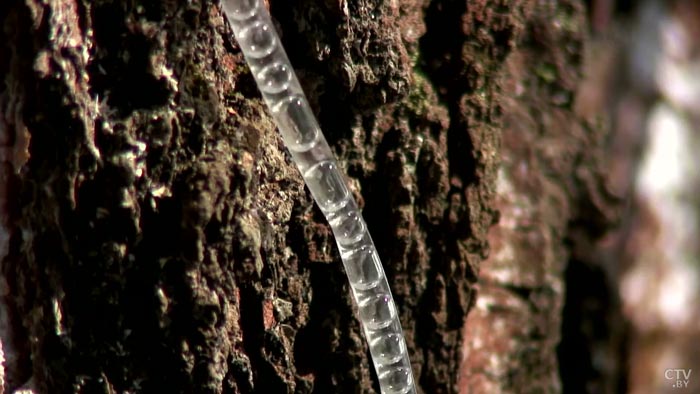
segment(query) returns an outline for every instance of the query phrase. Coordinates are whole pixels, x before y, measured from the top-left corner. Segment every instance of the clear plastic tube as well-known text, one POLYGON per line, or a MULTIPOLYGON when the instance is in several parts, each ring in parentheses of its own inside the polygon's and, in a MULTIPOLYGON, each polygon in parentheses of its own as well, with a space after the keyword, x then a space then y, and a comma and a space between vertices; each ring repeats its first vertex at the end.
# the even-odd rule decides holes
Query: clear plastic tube
POLYGON ((357 306, 359 316, 369 347, 380 385, 382 394, 399 394, 416 393, 415 385, 406 345, 395 304, 377 252, 364 220, 311 110, 262 0, 222 0, 223 8, 252 73, 265 101, 271 112, 285 143, 315 200, 332 228, 357 306))

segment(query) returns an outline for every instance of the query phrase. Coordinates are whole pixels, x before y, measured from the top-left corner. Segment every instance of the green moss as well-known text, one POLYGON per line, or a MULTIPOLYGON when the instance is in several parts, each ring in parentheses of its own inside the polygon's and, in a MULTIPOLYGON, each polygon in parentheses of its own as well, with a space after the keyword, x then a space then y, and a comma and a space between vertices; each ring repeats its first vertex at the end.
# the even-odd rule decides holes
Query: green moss
POLYGON ((544 63, 536 66, 535 71, 536 75, 542 80, 547 83, 553 83, 557 78, 558 73, 556 68, 554 64, 548 63, 544 63))
POLYGON ((427 111, 427 105, 431 102, 430 97, 432 94, 430 83, 425 75, 420 71, 415 68, 412 77, 412 83, 407 97, 405 100, 406 105, 409 110, 417 115, 424 115, 427 111))
POLYGON ((557 13, 555 19, 560 25, 563 31, 570 32, 568 33, 578 32, 582 29, 580 25, 581 21, 577 16, 577 13, 570 12, 567 10, 563 10, 557 13))

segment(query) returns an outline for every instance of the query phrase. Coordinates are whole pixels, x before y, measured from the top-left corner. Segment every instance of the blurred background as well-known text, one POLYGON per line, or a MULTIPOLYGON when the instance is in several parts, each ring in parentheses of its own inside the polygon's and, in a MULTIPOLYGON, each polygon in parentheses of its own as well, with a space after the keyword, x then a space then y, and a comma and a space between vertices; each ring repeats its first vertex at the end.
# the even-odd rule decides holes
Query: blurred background
POLYGON ((592 39, 586 55, 586 78, 578 105, 604 111, 601 115, 612 129, 610 147, 609 188, 625 203, 620 225, 597 244, 574 253, 587 264, 570 264, 567 270, 567 296, 559 359, 564 392, 674 393, 683 392, 700 393, 700 168, 698 156, 700 149, 700 0, 650 0, 634 1, 592 0, 588 2, 592 39))

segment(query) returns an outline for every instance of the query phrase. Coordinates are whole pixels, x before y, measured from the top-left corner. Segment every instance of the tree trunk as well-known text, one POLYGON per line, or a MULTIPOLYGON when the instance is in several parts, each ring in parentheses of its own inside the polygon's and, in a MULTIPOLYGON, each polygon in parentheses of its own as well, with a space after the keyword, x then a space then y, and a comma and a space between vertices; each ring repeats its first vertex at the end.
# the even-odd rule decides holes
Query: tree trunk
MULTIPOLYGON (((332 235, 284 149, 216 1, 176 1, 5 0, 0 3, 0 76, 0 112, 2 236, 0 240, 4 297, 3 337, 5 393, 23 386, 41 393, 371 393, 378 387, 332 235)), ((574 109, 585 29, 584 8, 580 1, 450 0, 291 2, 272 0, 268 3, 286 48, 331 145, 347 173, 382 258, 397 303, 419 388, 424 393, 511 392, 555 392, 560 388, 555 351, 559 338, 569 222, 587 213, 606 211, 597 170, 604 135, 574 109), (484 271, 482 303, 464 323, 475 300, 479 265, 489 255, 489 239, 496 254, 484 271), (501 223, 489 238, 487 232, 500 216, 501 223)))

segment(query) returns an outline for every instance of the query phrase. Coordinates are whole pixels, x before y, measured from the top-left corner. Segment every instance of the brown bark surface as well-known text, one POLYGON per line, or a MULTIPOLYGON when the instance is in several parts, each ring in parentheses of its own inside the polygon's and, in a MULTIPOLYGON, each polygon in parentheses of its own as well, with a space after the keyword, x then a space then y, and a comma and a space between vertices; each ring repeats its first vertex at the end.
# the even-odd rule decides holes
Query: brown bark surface
MULTIPOLYGON (((378 389, 330 229, 309 197, 279 138, 216 1, 172 1, 6 0, 0 3, 0 123, 3 169, 0 189, 4 230, 10 235, 1 268, 6 283, 5 302, 12 326, 4 340, 20 356, 5 365, 8 392, 29 380, 39 393, 367 393, 378 389)), ((595 214, 605 205, 596 184, 595 164, 602 134, 573 111, 585 27, 583 6, 575 1, 441 0, 308 2, 269 1, 273 17, 306 92, 362 206, 394 291, 420 390, 426 393, 495 392, 472 380, 479 376, 506 392, 554 392, 559 386, 554 348, 558 342, 567 223, 582 212, 579 201, 592 201, 595 214), (474 302, 479 265, 489 254, 488 229, 497 221, 501 209, 501 226, 490 238, 498 254, 508 245, 517 250, 512 258, 494 259, 481 291, 503 312, 509 336, 500 337, 488 313, 463 327, 474 302), (510 189, 496 199, 498 166, 502 155, 510 189), (490 372, 491 356, 508 363, 490 372), (510 274, 504 281, 492 279, 499 268, 510 274), (530 204, 517 208, 519 195, 530 204), (516 208, 527 213, 514 219, 516 208)))

